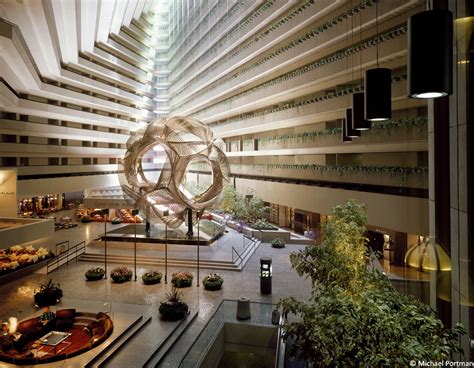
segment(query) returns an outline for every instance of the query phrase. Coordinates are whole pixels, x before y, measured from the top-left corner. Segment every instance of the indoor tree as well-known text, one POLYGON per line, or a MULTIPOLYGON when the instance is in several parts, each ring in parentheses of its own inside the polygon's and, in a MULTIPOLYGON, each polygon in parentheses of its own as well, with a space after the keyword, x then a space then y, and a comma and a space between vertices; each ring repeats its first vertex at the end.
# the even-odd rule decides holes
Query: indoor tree
POLYGON ((393 288, 389 280, 375 268, 371 267, 364 236, 367 219, 365 207, 353 201, 349 201, 344 205, 335 207, 322 228, 322 244, 309 246, 302 250, 292 253, 290 257, 292 265, 300 275, 311 279, 313 288, 309 302, 305 303, 291 297, 281 300, 279 304, 285 312, 292 315, 284 326, 284 338, 291 341, 289 345, 289 353, 291 357, 296 357, 316 367, 337 366, 408 366, 410 361, 439 361, 452 359, 454 354, 461 351, 459 341, 460 335, 466 332, 461 325, 456 325, 455 330, 446 329, 432 309, 414 298, 400 293, 393 288))
POLYGON ((248 221, 253 222, 263 218, 266 211, 267 211, 268 207, 265 206, 263 200, 256 196, 251 197, 246 204, 246 216, 248 221))
POLYGON ((233 215, 236 205, 237 202, 241 201, 240 195, 239 194, 232 185, 225 185, 222 191, 222 200, 220 204, 221 209, 225 212, 233 215))

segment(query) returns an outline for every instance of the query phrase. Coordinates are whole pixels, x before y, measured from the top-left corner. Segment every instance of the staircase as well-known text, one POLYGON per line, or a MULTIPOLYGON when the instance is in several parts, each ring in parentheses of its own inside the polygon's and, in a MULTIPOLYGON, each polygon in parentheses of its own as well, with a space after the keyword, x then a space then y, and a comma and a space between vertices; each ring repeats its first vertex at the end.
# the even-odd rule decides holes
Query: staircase
MULTIPOLYGON (((260 245, 261 241, 255 238, 252 238, 252 242, 237 256, 233 257, 233 260, 226 261, 224 260, 217 260, 201 259, 199 263, 200 268, 215 270, 240 271, 244 268, 246 264, 260 245)), ((167 257, 167 261, 168 267, 187 268, 197 268, 197 259, 167 257)), ((165 266, 165 261, 164 257, 141 256, 137 256, 137 264, 147 266, 165 266)), ((78 260, 83 262, 94 263, 105 263, 105 258, 103 254, 87 252, 81 254, 78 260)), ((107 261, 111 263, 126 264, 134 264, 134 256, 124 255, 108 254, 107 261)))
POLYGON ((85 365, 86 368, 99 367, 103 367, 105 362, 109 360, 119 351, 132 339, 150 323, 152 317, 144 318, 141 315, 137 320, 126 329, 108 345, 96 355, 88 362, 85 365))
POLYGON ((198 313, 197 310, 191 310, 188 316, 181 321, 173 322, 162 322, 159 316, 141 316, 113 341, 85 364, 85 368, 126 367, 156 367, 195 319, 198 313), (160 334, 159 331, 165 332, 160 334))

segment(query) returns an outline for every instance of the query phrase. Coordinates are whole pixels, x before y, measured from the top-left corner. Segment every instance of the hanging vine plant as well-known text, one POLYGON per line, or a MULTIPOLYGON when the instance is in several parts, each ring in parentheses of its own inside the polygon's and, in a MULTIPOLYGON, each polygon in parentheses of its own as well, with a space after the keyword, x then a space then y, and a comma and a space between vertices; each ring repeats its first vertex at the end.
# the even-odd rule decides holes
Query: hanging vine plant
MULTIPOLYGON (((428 172, 428 168, 423 166, 414 167, 394 166, 359 165, 329 165, 307 164, 231 164, 231 173, 233 168, 237 168, 239 170, 244 168, 257 171, 277 169, 311 171, 328 172, 338 172, 341 176, 345 173, 355 173, 372 174, 387 173, 395 177, 399 177, 404 180, 411 175, 426 175, 428 172)), ((193 169, 198 170, 209 171, 208 167, 200 163, 192 164, 193 169)))
MULTIPOLYGON (((379 134, 383 132, 390 135, 393 130, 399 128, 405 128, 409 129, 418 128, 419 132, 427 131, 427 116, 420 116, 413 118, 406 118, 395 120, 391 120, 384 122, 378 122, 374 123, 371 130, 362 132, 362 135, 373 134, 379 134)), ((328 128, 325 129, 307 132, 280 135, 271 137, 259 138, 259 143, 264 144, 268 143, 281 142, 291 140, 295 140, 298 142, 314 141, 319 137, 335 135, 341 135, 341 128, 328 128)))
MULTIPOLYGON (((375 4, 376 0, 365 0, 323 24, 291 41, 287 44, 256 62, 232 75, 228 79, 234 79, 245 73, 261 65, 303 43, 310 40, 363 10, 375 4)), ((307 0, 285 17, 274 23, 268 28, 257 36, 238 48, 236 51, 224 59, 214 64, 205 74, 201 74, 193 80, 196 83, 210 73, 239 55, 257 42, 263 39, 303 11, 305 11, 315 3, 311 0, 307 0)), ((378 36, 371 40, 361 43, 363 46, 355 45, 353 47, 358 47, 358 51, 375 45, 386 40, 397 36, 403 33, 403 30, 396 29, 388 31, 378 36)), ((325 58, 317 61, 315 66, 319 67, 326 64, 343 58, 343 53, 348 55, 356 51, 349 48, 340 51, 341 55, 337 55, 331 56, 332 59, 325 58)), ((194 94, 195 98, 208 92, 209 88, 205 88, 194 94)), ((265 10, 272 5, 274 1, 268 1, 261 7, 265 10)), ((294 74, 291 78, 302 73, 301 68, 290 73, 294 74)), ((189 90, 189 84, 186 88, 182 88, 177 92, 177 96, 186 90, 189 90)), ((224 41, 213 46, 220 49, 224 41)), ((288 73, 279 78, 288 79, 288 73)), ((180 107, 186 103, 185 102, 176 105, 180 107)), ((397 28, 405 28, 406 33, 406 25, 397 28)), ((211 88, 215 89, 215 85, 211 88)), ((261 89, 261 86, 256 87, 261 89)))

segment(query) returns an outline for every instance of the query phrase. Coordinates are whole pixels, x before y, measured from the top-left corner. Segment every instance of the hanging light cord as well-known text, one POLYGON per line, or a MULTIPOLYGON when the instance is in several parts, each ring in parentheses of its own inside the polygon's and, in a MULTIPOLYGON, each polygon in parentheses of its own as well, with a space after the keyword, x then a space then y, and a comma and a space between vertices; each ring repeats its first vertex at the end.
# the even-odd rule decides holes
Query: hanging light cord
MULTIPOLYGON (((354 43, 354 16, 355 16, 354 14, 351 18, 351 45, 355 44, 354 43)), ((352 73, 352 78, 351 83, 353 83, 354 79, 354 59, 355 55, 353 54, 351 55, 352 73)), ((353 8, 353 4, 352 0, 351 1, 351 8, 353 8)))
MULTIPOLYGON (((362 17, 359 13, 359 43, 362 43, 362 17)), ((360 78, 363 79, 363 75, 362 58, 362 52, 359 52, 360 58, 360 66, 359 64, 360 72, 360 78)))
MULTIPOLYGON (((378 1, 375 2, 376 18, 376 39, 378 36, 378 1)), ((379 68, 379 52, 378 47, 379 49, 378 43, 377 41, 376 48, 376 58, 377 68, 379 68)))

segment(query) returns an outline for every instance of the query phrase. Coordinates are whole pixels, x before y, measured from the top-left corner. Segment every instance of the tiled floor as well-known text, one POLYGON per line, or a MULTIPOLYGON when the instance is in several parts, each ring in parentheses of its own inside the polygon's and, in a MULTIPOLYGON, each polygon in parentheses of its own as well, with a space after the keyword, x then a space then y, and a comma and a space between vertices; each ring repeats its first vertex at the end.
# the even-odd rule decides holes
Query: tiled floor
MULTIPOLYGON (((268 244, 262 244, 248 263, 242 272, 228 271, 220 272, 225 281, 222 290, 212 292, 196 286, 196 279, 193 286, 182 290, 185 301, 193 308, 199 309, 198 316, 168 355, 162 366, 167 367, 174 367, 191 345, 223 298, 235 300, 241 296, 249 297, 251 301, 277 302, 280 298, 290 296, 307 299, 310 294, 310 282, 301 278, 291 268, 288 255, 292 251, 303 248, 303 246, 291 244, 282 249, 274 249, 268 244), (259 274, 259 257, 273 257, 273 295, 260 295, 259 274)), ((34 315, 36 311, 33 305, 34 290, 39 282, 52 278, 55 282, 59 282, 64 292, 65 299, 74 299, 82 303, 92 302, 101 304, 108 308, 119 308, 123 312, 140 310, 145 313, 156 314, 160 301, 164 300, 166 292, 171 289, 171 284, 166 285, 162 284, 147 286, 138 281, 121 284, 114 284, 109 280, 87 282, 84 277, 84 273, 92 264, 77 262, 48 275, 35 273, 0 287, 0 319, 4 320, 10 316, 17 316, 20 320, 34 315)), ((72 244, 83 240, 90 241, 97 237, 103 230, 103 224, 92 223, 56 232, 52 243, 70 239, 72 244)), ((201 270, 201 279, 210 270, 201 270)), ((169 274, 181 270, 169 268, 169 274)), ((144 273, 145 269, 139 268, 138 274, 144 273)), ((188 269, 195 275, 197 271, 188 269)), ((235 245, 242 247, 241 243, 235 245)))
POLYGON ((379 268, 385 272, 387 276, 391 279, 403 280, 412 281, 430 281, 430 274, 426 272, 423 272, 414 268, 406 266, 396 266, 392 264, 386 259, 382 259, 378 261, 379 268))

